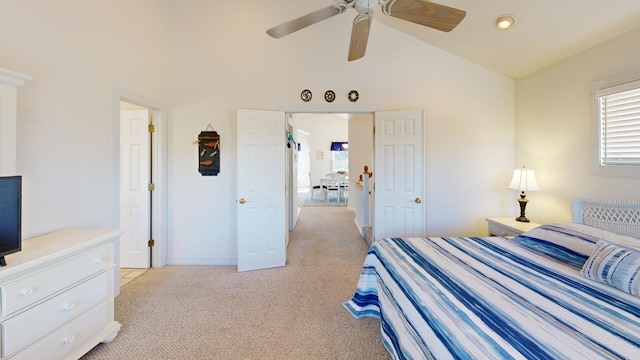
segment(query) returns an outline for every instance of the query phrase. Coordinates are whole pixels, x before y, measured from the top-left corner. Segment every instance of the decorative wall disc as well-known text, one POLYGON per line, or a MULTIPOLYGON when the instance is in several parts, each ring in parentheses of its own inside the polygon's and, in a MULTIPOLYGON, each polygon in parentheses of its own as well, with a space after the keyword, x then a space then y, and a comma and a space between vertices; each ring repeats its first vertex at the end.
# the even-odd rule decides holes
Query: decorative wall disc
POLYGON ((310 101, 312 98, 312 93, 310 90, 306 89, 301 92, 301 99, 306 102, 310 101))
POLYGON ((335 99, 336 95, 334 91, 330 90, 329 90, 325 92, 324 97, 327 102, 333 102, 335 99))
POLYGON ((359 97, 359 94, 357 90, 352 90, 348 93, 348 97, 351 102, 355 102, 358 101, 359 97))

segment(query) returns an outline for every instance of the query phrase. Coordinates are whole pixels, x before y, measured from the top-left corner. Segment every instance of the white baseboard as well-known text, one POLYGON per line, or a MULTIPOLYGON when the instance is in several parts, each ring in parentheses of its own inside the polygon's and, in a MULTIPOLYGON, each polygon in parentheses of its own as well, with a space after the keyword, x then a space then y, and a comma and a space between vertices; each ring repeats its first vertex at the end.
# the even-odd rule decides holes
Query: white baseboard
POLYGON ((237 265, 237 258, 214 258, 192 257, 167 257, 167 265, 237 265))

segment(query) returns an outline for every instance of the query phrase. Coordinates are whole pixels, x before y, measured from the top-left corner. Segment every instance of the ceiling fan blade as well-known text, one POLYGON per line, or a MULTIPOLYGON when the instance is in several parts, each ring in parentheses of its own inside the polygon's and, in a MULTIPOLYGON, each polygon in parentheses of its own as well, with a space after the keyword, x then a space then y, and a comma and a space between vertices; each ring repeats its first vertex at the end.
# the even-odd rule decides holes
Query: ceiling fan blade
POLYGON ((344 11, 344 9, 334 5, 321 9, 306 15, 284 23, 267 30, 267 34, 275 38, 280 38, 287 35, 336 15, 344 11))
POLYGON ((352 29, 349 52, 348 57, 348 61, 352 61, 361 58, 365 55, 369 34, 372 18, 364 18, 356 17, 352 29))
POLYGON ((465 11, 434 3, 420 0, 391 0, 383 5, 382 9, 385 14, 394 17, 429 27, 446 32, 453 30, 464 18, 467 15, 465 11))

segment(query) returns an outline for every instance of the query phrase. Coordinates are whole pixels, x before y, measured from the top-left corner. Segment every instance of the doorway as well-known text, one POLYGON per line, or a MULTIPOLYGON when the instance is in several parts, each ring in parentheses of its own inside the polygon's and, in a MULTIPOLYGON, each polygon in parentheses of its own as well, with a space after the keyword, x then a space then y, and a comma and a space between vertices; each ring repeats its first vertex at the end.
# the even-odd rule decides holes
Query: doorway
POLYGON ((165 110, 163 106, 140 96, 117 90, 113 98, 114 178, 114 193, 119 194, 114 200, 113 227, 126 231, 116 249, 119 268, 141 268, 160 267, 166 264, 166 164, 166 125, 165 110), (128 138, 133 133, 137 133, 137 139, 128 138), (123 114, 129 116, 125 121, 123 114))
MULTIPOLYGON (((391 236, 422 236, 425 231, 424 224, 425 220, 423 198, 425 181, 424 164, 424 110, 416 109, 400 111, 377 111, 369 113, 356 113, 349 116, 348 140, 349 144, 349 173, 353 175, 349 179, 349 192, 353 194, 355 182, 366 166, 369 171, 378 172, 375 194, 371 211, 371 223, 373 227, 373 239, 391 236), (365 130, 353 130, 357 123, 354 119, 360 120, 369 127, 365 130), (366 152, 360 155, 362 160, 354 160, 353 152, 358 149, 366 152), (370 140, 367 147, 356 142, 370 140)), ((317 159, 325 159, 329 149, 325 152, 321 144, 315 155, 317 159)), ((310 157, 313 162, 314 155, 312 146, 310 157)), ((323 129, 332 128, 323 122, 323 129)), ((320 115, 315 113, 308 113, 311 117, 320 115)), ((325 139, 326 145, 331 142, 325 139)), ((356 208, 349 206, 350 211, 356 208)), ((315 179, 311 176, 312 184, 315 179)))
MULTIPOLYGON (((275 111, 238 109, 237 204, 237 215, 238 271, 254 270, 280 266, 284 266, 286 258, 286 225, 288 217, 284 210, 286 201, 285 158, 283 135, 287 134, 286 123, 286 114, 300 113, 300 111, 275 111)), ((424 110, 409 110, 405 111, 375 111, 374 117, 376 131, 371 131, 375 148, 370 153, 376 162, 373 167, 389 181, 384 182, 385 199, 376 202, 378 191, 373 192, 374 214, 379 214, 383 221, 373 220, 374 239, 377 227, 382 232, 390 229, 397 236, 422 236, 424 230, 423 203, 424 165, 422 161, 424 110), (388 203, 387 198, 397 201, 388 203)))
POLYGON ((326 113, 301 113, 289 113, 288 118, 293 126, 298 148, 298 159, 297 196, 302 197, 296 202, 302 207, 306 199, 310 199, 313 195, 316 203, 323 203, 317 195, 313 193, 313 186, 319 185, 320 179, 325 178, 326 174, 335 172, 331 148, 331 142, 348 142, 348 167, 347 172, 349 183, 348 189, 344 196, 344 202, 351 211, 355 210, 353 204, 348 201, 350 193, 354 192, 354 185, 366 165, 371 170, 373 166, 373 113, 340 113, 336 112, 326 113))

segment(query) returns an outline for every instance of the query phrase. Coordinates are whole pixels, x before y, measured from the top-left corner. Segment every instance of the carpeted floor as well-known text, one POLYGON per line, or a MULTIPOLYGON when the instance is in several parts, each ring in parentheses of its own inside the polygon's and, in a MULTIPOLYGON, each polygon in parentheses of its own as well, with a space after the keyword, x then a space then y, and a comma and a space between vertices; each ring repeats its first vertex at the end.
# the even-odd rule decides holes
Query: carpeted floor
POLYGON ((291 232, 286 267, 239 273, 234 266, 169 266, 151 269, 121 288, 121 295, 116 299, 115 318, 123 324, 119 335, 109 344, 100 344, 81 359, 345 359, 390 359, 389 354, 381 343, 378 319, 354 319, 342 306, 353 294, 368 247, 353 224, 353 213, 342 207, 307 207, 302 210, 296 229, 291 232))

